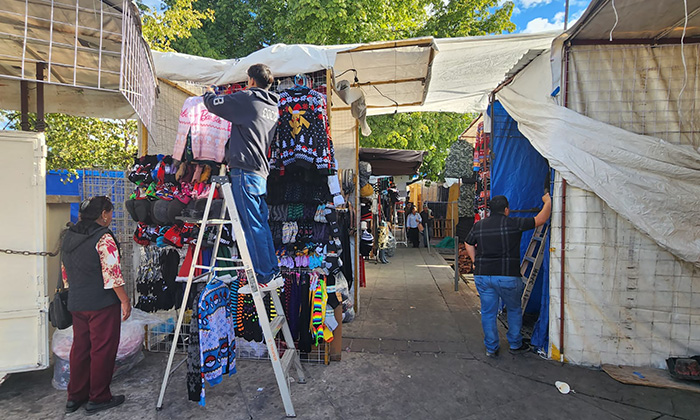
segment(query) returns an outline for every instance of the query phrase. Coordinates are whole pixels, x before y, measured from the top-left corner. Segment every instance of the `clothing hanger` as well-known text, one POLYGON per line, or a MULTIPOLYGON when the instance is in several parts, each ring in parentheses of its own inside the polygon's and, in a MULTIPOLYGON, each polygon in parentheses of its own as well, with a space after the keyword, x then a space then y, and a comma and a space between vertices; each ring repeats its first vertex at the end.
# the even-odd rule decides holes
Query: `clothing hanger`
POLYGON ((297 74, 294 78, 294 85, 293 89, 295 90, 299 90, 307 88, 306 83, 306 76, 301 74, 297 74))

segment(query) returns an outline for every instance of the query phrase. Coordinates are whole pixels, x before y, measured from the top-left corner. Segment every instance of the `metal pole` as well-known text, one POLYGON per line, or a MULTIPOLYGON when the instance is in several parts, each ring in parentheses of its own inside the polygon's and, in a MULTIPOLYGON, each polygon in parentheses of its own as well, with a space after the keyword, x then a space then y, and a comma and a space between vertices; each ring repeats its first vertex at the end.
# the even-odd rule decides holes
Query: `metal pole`
POLYGON ((37 132, 44 132, 46 127, 45 121, 44 104, 44 72, 46 64, 42 62, 38 62, 36 66, 37 92, 36 90, 37 110, 36 124, 35 128, 37 132))
POLYGON ((428 252, 431 253, 430 237, 429 232, 430 220, 429 217, 425 224, 424 230, 425 238, 427 244, 428 252))
POLYGON ((564 26, 564 30, 566 30, 568 26, 569 14, 569 0, 566 0, 565 5, 565 11, 564 26))
POLYGON ((457 291, 459 290, 459 276, 460 278, 459 269, 459 242, 458 238, 455 234, 454 237, 455 251, 454 270, 455 274, 454 275, 454 290, 457 291))
POLYGON ((29 116, 29 97, 28 82, 25 80, 21 80, 20 85, 21 121, 20 123, 21 131, 30 131, 29 116))

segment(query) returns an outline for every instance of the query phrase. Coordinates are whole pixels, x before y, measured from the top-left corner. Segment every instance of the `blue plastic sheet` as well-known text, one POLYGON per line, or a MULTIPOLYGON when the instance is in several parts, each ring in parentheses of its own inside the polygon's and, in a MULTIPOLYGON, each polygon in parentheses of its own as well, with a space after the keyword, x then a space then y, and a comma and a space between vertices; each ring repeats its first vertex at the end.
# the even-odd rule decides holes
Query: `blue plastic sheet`
MULTIPOLYGON (((112 171, 104 172, 92 170, 81 170, 77 171, 77 175, 69 173, 67 170, 49 170, 46 174, 46 195, 77 196, 83 198, 83 179, 85 175, 94 176, 98 176, 102 175, 112 178, 120 178, 124 177, 124 172, 120 171, 112 171)), ((71 203, 71 222, 76 223, 78 219, 79 207, 79 203, 71 203)))
MULTIPOLYGON (((507 197, 511 211, 511 217, 534 217, 538 212, 522 212, 521 210, 538 209, 542 207, 542 197, 545 185, 549 185, 550 174, 548 163, 531 145, 527 138, 519 132, 516 121, 511 118, 499 102, 493 104, 493 129, 491 145, 493 160, 491 175, 491 196, 502 195, 507 197)), ((545 348, 547 344, 549 280, 549 242, 547 238, 543 262, 526 309, 526 313, 540 314, 531 341, 536 348, 545 348)), ((521 243, 521 260, 524 255, 534 231, 523 232, 521 243)), ((491 113, 491 106, 487 112, 491 113)))
MULTIPOLYGON (((82 186, 83 171, 79 171, 77 176, 69 173, 67 170, 49 170, 46 175, 46 195, 54 195, 75 196, 82 197, 83 184, 82 186)), ((79 203, 71 203, 71 222, 76 223, 78 219, 79 203)))

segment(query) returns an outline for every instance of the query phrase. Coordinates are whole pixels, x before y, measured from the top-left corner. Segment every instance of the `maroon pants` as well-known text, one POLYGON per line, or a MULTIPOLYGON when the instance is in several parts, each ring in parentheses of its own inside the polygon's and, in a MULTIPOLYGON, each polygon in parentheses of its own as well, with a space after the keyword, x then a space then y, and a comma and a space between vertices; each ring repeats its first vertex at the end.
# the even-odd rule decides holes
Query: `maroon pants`
POLYGON ((68 386, 68 400, 77 402, 87 400, 98 403, 109 401, 112 397, 110 390, 110 385, 115 365, 116 356, 120 339, 121 310, 119 303, 96 311, 80 311, 72 312, 74 338, 70 354, 70 380, 68 386))

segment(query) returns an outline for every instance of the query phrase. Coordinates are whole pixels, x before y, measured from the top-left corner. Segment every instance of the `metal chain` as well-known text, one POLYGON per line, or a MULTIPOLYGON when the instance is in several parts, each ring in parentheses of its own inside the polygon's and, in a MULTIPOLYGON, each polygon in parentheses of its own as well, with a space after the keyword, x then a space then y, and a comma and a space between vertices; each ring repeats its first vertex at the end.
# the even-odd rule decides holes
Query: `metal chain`
POLYGON ((31 256, 54 257, 58 256, 61 250, 62 240, 64 236, 67 229, 64 229, 61 233, 59 237, 58 244, 54 252, 44 251, 21 251, 9 249, 4 249, 0 248, 0 254, 15 255, 31 256))
POLYGON ((22 251, 7 249, 0 249, 0 253, 4 253, 10 255, 14 254, 18 255, 31 256, 54 257, 58 255, 59 249, 54 252, 42 251, 22 251))

